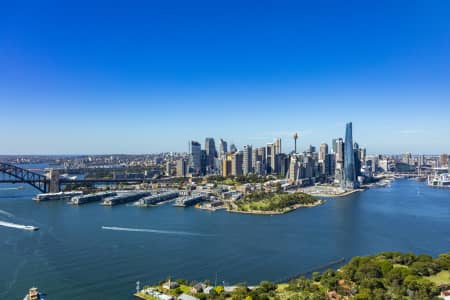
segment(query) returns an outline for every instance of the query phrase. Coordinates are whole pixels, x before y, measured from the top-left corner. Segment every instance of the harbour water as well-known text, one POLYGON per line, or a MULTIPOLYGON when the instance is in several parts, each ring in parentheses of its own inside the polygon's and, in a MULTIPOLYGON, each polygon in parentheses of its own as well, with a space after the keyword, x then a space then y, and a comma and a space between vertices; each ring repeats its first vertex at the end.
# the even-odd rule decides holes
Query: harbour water
POLYGON ((266 279, 275 281, 322 266, 328 262, 359 255, 365 255, 382 251, 401 251, 436 255, 443 252, 450 252, 450 190, 429 188, 423 183, 405 179, 395 181, 390 187, 373 189, 341 198, 328 199, 326 204, 315 208, 301 209, 285 215, 265 216, 230 214, 223 211, 213 212, 191 208, 176 208, 169 204, 146 208, 123 205, 104 207, 95 202, 75 207, 59 201, 36 203, 31 199, 37 192, 25 184, 23 190, 12 189, 14 185, 0 185, 0 221, 37 226, 39 231, 30 231, 0 226, 0 299, 21 299, 30 286, 37 286, 48 294, 48 299, 81 299, 86 300, 109 299, 133 299, 131 295, 138 280, 142 283, 155 283, 169 276, 194 280, 215 279, 216 273, 220 283, 246 282, 250 284, 266 279))

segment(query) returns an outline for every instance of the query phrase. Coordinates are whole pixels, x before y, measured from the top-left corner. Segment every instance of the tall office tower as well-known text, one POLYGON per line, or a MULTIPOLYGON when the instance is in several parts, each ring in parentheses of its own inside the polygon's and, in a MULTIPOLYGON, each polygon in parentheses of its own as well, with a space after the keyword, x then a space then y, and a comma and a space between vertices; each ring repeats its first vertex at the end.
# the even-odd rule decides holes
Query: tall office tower
POLYGON ((242 170, 243 158, 243 153, 242 151, 238 151, 234 153, 232 157, 232 175, 237 176, 241 175, 243 174, 242 170))
POLYGON ((266 160, 267 172, 270 173, 279 173, 280 171, 280 166, 277 162, 276 156, 282 153, 281 138, 277 138, 273 143, 268 143, 266 146, 266 160))
POLYGON ((215 144, 214 138, 213 138, 210 137, 205 139, 205 149, 207 158, 206 169, 209 172, 207 173, 212 173, 212 170, 214 170, 215 164, 215 158, 217 158, 217 154, 215 144))
POLYGON ((224 159, 227 152, 228 152, 227 143, 227 142, 222 139, 220 139, 219 150, 219 157, 220 159, 224 159))
POLYGON ((252 168, 255 174, 256 174, 255 169, 256 171, 256 164, 258 160, 258 148, 253 148, 252 151, 251 158, 252 164, 252 168))
POLYGON ((325 156, 324 167, 324 174, 328 176, 335 174, 335 154, 328 154, 325 156))
POLYGON ((196 175, 200 174, 201 166, 201 144, 195 141, 191 141, 189 144, 190 164, 190 172, 196 175))
POLYGON ((289 165, 289 174, 288 179, 290 183, 292 183, 297 184, 298 182, 301 165, 301 156, 296 154, 292 155, 291 154, 289 165))
POLYGON ((233 156, 231 153, 227 153, 222 161, 222 176, 227 177, 231 175, 232 175, 232 162, 233 156))
POLYGON ((275 150, 275 154, 279 154, 282 153, 282 143, 281 138, 277 138, 274 142, 275 150))
POLYGON ((279 175, 288 177, 289 166, 290 160, 289 162, 289 157, 287 154, 283 153, 278 153, 280 154, 276 154, 276 166, 277 174, 279 175))
POLYGON ((351 189, 357 188, 358 184, 356 176, 355 163, 355 158, 353 146, 352 129, 352 123, 350 122, 346 124, 346 133, 344 149, 344 171, 345 187, 351 189))
POLYGON ((335 160, 335 182, 340 183, 343 185, 344 180, 344 142, 342 138, 338 138, 335 143, 336 147, 335 160))
POLYGON ((242 167, 243 175, 248 175, 248 174, 253 172, 252 163, 252 146, 250 145, 245 145, 243 149, 243 162, 242 167))
POLYGON ((237 147, 233 144, 231 144, 230 147, 230 152, 233 153, 237 152, 237 147))
POLYGON ((365 164, 364 163, 366 160, 366 148, 359 148, 359 159, 361 162, 361 163, 365 164))
POLYGON ((338 139, 336 138, 334 139, 332 139, 332 152, 335 153, 336 153, 337 149, 337 144, 336 144, 338 139))
POLYGON ((176 176, 179 177, 186 177, 187 175, 187 164, 185 159, 183 158, 179 158, 181 159, 177 160, 176 169, 176 176))
POLYGON ((269 143, 267 144, 266 145, 266 152, 265 150, 266 161, 267 173, 270 174, 274 171, 275 161, 275 153, 274 148, 275 148, 273 143, 269 143))
POLYGON ((313 146, 311 145, 310 144, 306 150, 307 153, 312 153, 316 152, 316 148, 313 146))
POLYGON ((324 143, 323 142, 320 146, 319 155, 319 161, 323 162, 324 161, 326 156, 328 153, 328 144, 324 143))
POLYGON ((260 147, 252 149, 252 164, 253 172, 258 175, 264 175, 265 173, 265 160, 266 162, 265 155, 265 151, 266 151, 265 147, 260 147))
POLYGON ((354 149, 354 153, 355 169, 355 175, 358 180, 358 176, 360 176, 362 175, 361 172, 362 163, 359 157, 359 150, 361 149, 354 149))
POLYGON ((208 157, 207 152, 206 150, 201 150, 201 165, 200 174, 202 175, 206 175, 208 170, 210 170, 209 165, 208 157))

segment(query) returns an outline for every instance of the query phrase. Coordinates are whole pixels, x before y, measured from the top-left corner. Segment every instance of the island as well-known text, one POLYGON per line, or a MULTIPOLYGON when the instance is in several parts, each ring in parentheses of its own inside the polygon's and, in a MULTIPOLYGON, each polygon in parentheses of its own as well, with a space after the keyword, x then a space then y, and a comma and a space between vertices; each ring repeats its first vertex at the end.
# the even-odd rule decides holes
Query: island
POLYGON ((253 214, 281 214, 289 212, 302 207, 314 207, 322 204, 326 201, 315 198, 315 197, 302 192, 286 192, 282 191, 274 192, 257 191, 248 194, 237 200, 230 203, 228 210, 229 212, 233 212, 253 214))
POLYGON ((390 299, 413 300, 441 300, 450 295, 450 253, 442 254, 435 258, 428 255, 417 255, 409 253, 391 252, 385 252, 379 254, 362 257, 357 256, 337 270, 329 269, 322 272, 313 272, 310 277, 298 276, 283 283, 273 283, 269 281, 263 281, 258 285, 253 286, 242 283, 228 286, 213 284, 209 281, 200 282, 183 280, 173 280, 169 279, 153 286, 145 286, 134 294, 138 298, 148 300, 265 300, 273 299, 290 300, 379 300, 390 299))

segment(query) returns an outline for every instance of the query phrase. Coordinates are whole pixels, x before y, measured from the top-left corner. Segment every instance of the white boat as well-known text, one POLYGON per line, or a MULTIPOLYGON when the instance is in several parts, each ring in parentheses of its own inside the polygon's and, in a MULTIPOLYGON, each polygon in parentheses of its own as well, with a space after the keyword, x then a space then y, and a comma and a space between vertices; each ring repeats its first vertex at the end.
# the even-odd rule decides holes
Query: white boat
POLYGON ((23 229, 33 231, 39 230, 39 227, 37 227, 29 225, 25 225, 23 228, 23 229))

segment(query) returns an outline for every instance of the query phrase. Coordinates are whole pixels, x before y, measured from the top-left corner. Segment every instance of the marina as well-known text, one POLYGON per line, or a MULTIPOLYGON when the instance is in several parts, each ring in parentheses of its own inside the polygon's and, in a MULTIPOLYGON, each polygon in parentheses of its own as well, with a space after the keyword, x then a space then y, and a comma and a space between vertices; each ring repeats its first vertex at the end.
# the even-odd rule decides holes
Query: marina
POLYGON ((429 176, 427 180, 427 185, 433 187, 437 187, 450 188, 450 178, 449 173, 445 173, 443 174, 437 174, 433 176, 429 176))

